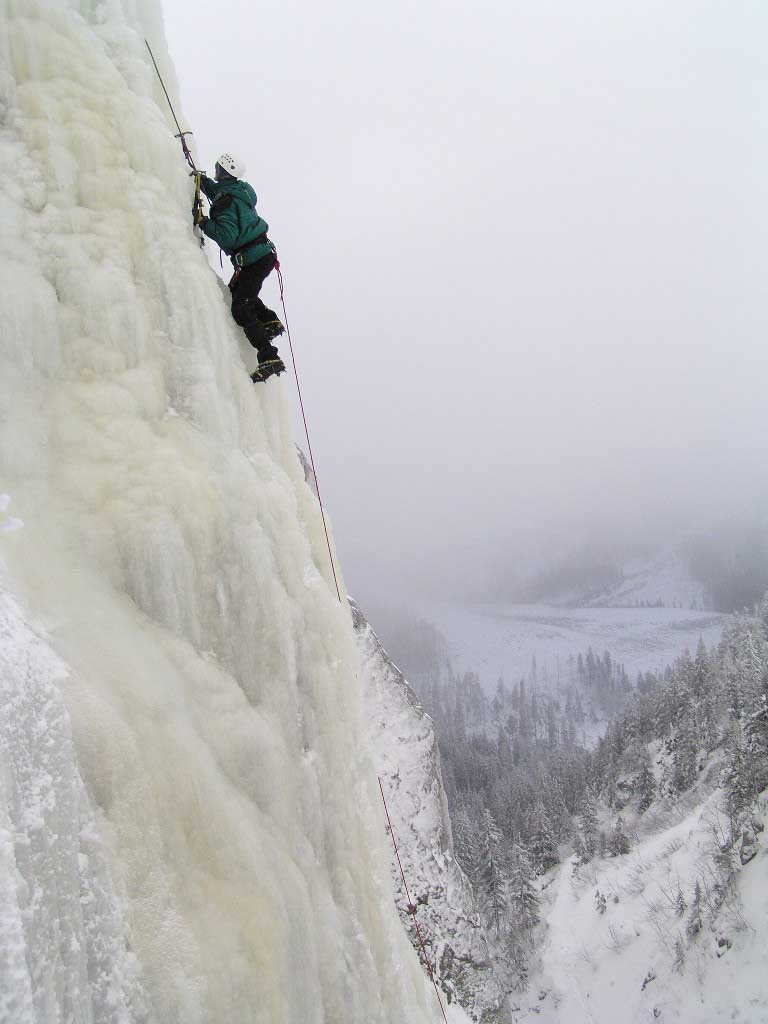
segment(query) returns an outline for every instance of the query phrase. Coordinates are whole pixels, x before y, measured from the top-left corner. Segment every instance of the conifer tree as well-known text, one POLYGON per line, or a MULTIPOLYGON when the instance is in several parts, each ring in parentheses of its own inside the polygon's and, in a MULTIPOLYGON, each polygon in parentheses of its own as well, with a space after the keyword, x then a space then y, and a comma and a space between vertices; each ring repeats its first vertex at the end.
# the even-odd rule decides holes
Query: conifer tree
POLYGON ((469 813, 464 807, 456 811, 452 821, 452 826, 454 845, 454 853, 459 864, 475 887, 478 883, 479 863, 479 832, 469 813))
POLYGON ((681 887, 679 884, 674 901, 676 915, 681 918, 684 916, 687 909, 687 904, 681 887))
POLYGON ((744 627, 740 640, 736 662, 741 687, 746 703, 753 704, 760 694, 765 662, 765 642, 751 624, 744 627))
POLYGON ((690 939, 694 936, 701 930, 702 924, 702 902, 703 898, 701 885, 699 880, 697 880, 694 887, 686 928, 686 931, 690 939))
POLYGON ((610 836, 608 840, 608 849, 612 856, 619 856, 630 852, 631 846, 630 840, 626 833, 623 817, 620 814, 617 818, 610 836))
POLYGON ((689 713, 685 713, 682 718, 678 727, 674 742, 672 785, 675 791, 680 793, 690 788, 696 777, 698 753, 695 734, 691 717, 689 713))
POLYGON ((726 649, 723 660, 723 671, 725 679, 725 688, 728 711, 732 721, 740 722, 742 717, 744 704, 740 678, 738 668, 731 650, 726 649))
POLYGON ((588 791, 584 797, 580 817, 580 832, 586 861, 591 860, 598 848, 598 822, 594 795, 588 791))
POLYGON ((750 713, 745 727, 746 747, 751 776, 751 792, 757 795, 768 783, 768 694, 762 693, 754 710, 750 713))
POLYGON ((532 862, 536 874, 542 874, 559 862, 557 847, 551 823, 543 803, 540 799, 535 806, 530 829, 529 849, 532 862))
POLYGON ((507 907, 507 887, 502 860, 502 834, 490 811, 486 809, 483 814, 480 844, 479 882, 482 896, 498 935, 501 929, 502 918, 507 907))
POLYGON ((512 847, 510 858, 509 901, 514 921, 518 928, 528 932, 539 922, 539 898, 534 883, 534 870, 530 859, 524 848, 519 843, 515 842, 512 847))
POLYGON ((700 700, 709 691, 711 682, 709 657, 703 640, 700 636, 693 664, 692 681, 692 690, 696 698, 700 700))
POLYGON ((741 728, 738 722, 733 724, 727 750, 725 767, 722 780, 726 795, 726 803, 731 826, 731 834, 735 837, 738 821, 741 814, 748 804, 751 796, 750 783, 748 775, 748 763, 745 753, 741 728))
POLYGON ((649 756, 645 756, 637 780, 636 786, 639 797, 638 808, 641 813, 645 811, 651 806, 656 794, 656 783, 649 756))

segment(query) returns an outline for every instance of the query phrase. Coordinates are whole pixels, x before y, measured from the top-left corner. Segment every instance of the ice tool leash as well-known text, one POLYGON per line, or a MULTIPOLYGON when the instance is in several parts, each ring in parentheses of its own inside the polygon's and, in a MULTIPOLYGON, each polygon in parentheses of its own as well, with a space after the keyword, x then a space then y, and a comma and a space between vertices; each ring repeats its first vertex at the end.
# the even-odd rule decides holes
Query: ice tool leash
MULTIPOLYGON (((148 41, 144 39, 154 67, 167 101, 178 132, 175 136, 180 140, 184 156, 194 176, 195 182, 195 195, 193 204, 194 220, 197 226, 203 218, 203 209, 201 189, 200 185, 202 174, 196 167, 185 137, 194 133, 190 131, 184 132, 181 128, 169 95, 148 41)), ((200 237, 201 247, 205 244, 202 232, 200 237)))

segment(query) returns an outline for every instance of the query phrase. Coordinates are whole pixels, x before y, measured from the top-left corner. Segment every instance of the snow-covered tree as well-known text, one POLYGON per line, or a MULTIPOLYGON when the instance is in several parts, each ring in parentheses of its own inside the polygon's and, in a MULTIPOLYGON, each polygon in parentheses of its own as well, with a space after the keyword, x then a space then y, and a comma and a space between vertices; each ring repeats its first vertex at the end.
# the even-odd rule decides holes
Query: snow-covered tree
POLYGON ((744 701, 739 671, 732 651, 727 649, 724 654, 723 661, 723 670, 728 711, 734 721, 740 721, 743 713, 744 701))
POLYGON ((735 837, 738 820, 741 814, 748 804, 751 796, 751 781, 749 777, 749 764, 745 752, 741 724, 735 721, 732 726, 731 733, 727 748, 725 765, 722 777, 722 783, 725 790, 727 808, 731 824, 732 833, 735 837))
POLYGON ((674 906, 676 915, 681 918, 684 917, 687 909, 687 903, 680 884, 678 886, 674 899, 674 906))
POLYGON ((762 693, 754 710, 750 713, 745 726, 746 749, 751 779, 750 791, 757 795, 768 783, 768 695, 762 693))
POLYGON ((690 939, 694 937, 702 928, 703 897, 701 883, 697 878, 693 892, 686 927, 686 931, 690 939))
POLYGON ((698 753, 697 741, 690 709, 686 709, 678 726, 674 741, 672 784, 675 791, 679 794, 690 788, 696 778, 698 753))
POLYGON ((539 898, 534 882, 535 873, 529 855, 520 843, 515 842, 512 847, 510 857, 509 886, 508 884, 509 903, 514 923, 518 928, 528 932, 539 922, 539 898))
POLYGON ((466 807, 460 807, 452 818, 452 826, 454 845, 454 852, 459 864, 473 884, 477 885, 480 856, 480 834, 476 824, 466 807))
POLYGON ((583 798, 579 823, 579 832, 583 854, 580 854, 582 860, 588 861, 596 854, 598 847, 598 822, 595 799, 593 794, 587 790, 583 798))
POLYGON ((535 872, 541 875, 559 862, 557 846, 551 822, 543 803, 540 799, 536 804, 529 832, 529 843, 528 847, 535 872))
POLYGON ((619 856, 630 852, 631 844, 625 829, 625 824, 622 816, 620 814, 615 821, 614 826, 608 839, 608 850, 612 856, 619 856))
POLYGON ((490 811, 486 809, 483 814, 480 839, 478 878, 481 895, 498 936, 502 923, 507 906, 507 884, 503 865, 502 834, 490 811))
POLYGON ((636 785, 638 796, 638 809, 641 813, 647 810, 651 806, 656 794, 656 783, 650 759, 646 753, 637 778, 636 785))

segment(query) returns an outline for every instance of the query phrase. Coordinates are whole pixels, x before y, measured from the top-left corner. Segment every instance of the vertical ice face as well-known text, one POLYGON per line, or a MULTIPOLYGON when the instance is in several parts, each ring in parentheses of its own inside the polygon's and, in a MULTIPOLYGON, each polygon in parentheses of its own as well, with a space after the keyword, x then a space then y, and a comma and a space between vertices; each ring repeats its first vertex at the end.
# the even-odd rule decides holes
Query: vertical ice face
MULTIPOLYGON (((52 750, 71 744, 70 798, 91 815, 121 907, 115 907, 114 942, 124 927, 144 979, 150 1019, 167 1024, 427 1021, 435 1016, 420 971, 390 904, 380 817, 373 809, 375 779, 362 744, 357 661, 349 614, 335 598, 318 511, 293 451, 283 380, 253 392, 222 290, 190 232, 190 185, 142 39, 148 35, 173 92, 173 76, 163 44, 159 6, 147 0, 0 0, 0 491, 9 493, 24 529, 0 533, 0 558, 10 587, 47 631, 69 674, 47 683, 63 695, 61 726, 49 732, 52 750)), ((19 877, 34 885, 36 868, 25 856, 20 836, 5 828, 0 845, 4 892, 17 892, 18 916, 8 918, 18 955, 32 961, 32 976, 48 976, 62 948, 45 931, 32 933, 19 877)), ((30 1021, 112 1021, 90 990, 88 953, 69 965, 86 979, 67 1004, 56 987, 42 1010, 34 992, 19 995, 30 1021)), ((18 793, 22 746, 4 745, 3 807, 18 793)), ((53 863, 46 891, 69 901, 73 891, 53 863)), ((106 1000, 114 1009, 123 997, 116 981, 106 1000)), ((123 1020, 139 1021, 139 1011, 126 1000, 123 1020)), ((73 902, 49 909, 72 920, 73 902)))
POLYGON ((67 714, 59 685, 66 677, 66 668, 46 643, 27 626, 15 602, 0 591, 0 895, 0 1020, 9 1024, 35 1024, 40 1021, 76 1020, 96 1024, 138 1024, 148 1019, 135 956, 128 950, 124 921, 107 864, 105 852, 78 768, 67 714))

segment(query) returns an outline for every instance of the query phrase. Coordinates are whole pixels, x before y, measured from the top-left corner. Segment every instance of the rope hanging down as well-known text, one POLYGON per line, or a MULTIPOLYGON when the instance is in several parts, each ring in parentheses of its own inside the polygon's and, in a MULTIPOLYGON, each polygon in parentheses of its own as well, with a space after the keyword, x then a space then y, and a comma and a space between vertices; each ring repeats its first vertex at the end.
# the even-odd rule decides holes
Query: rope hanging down
POLYGON ((398 849, 394 831, 388 811, 381 778, 378 777, 379 786, 387 820, 388 826, 408 903, 408 913, 412 915, 415 928, 422 956, 430 978, 433 984, 445 1024, 448 1024, 448 1020, 431 962, 428 956, 416 916, 416 906, 411 899, 398 849))
MULTIPOLYGON (((279 261, 276 261, 276 268, 278 275, 281 302, 294 372, 312 469, 314 476, 332 571, 339 601, 343 604, 336 573, 315 464, 312 450, 307 421, 301 391, 285 301, 283 279, 279 261)), ((378 778, 380 790, 388 826, 408 903, 408 911, 412 916, 422 956, 429 976, 433 984, 444 1021, 449 1024, 438 986, 436 977, 424 943, 416 916, 416 907, 411 898, 398 848, 385 797, 381 777, 378 778)))
MULTIPOLYGON (((336 573, 320 490, 311 444, 306 416, 301 391, 285 301, 283 279, 279 261, 277 261, 276 268, 278 275, 281 302, 294 372, 312 469, 315 481, 331 566, 339 600, 343 603, 336 573)), ((408 911, 412 916, 422 956, 429 976, 432 981, 445 1024, 449 1024, 433 968, 426 949, 416 916, 416 907, 411 898, 384 794, 380 776, 378 780, 388 826, 408 903, 408 911)))
MULTIPOLYGON (((331 566, 339 600, 343 604, 334 562, 313 454, 301 391, 285 301, 283 279, 279 261, 277 261, 276 268, 278 275, 281 302, 294 372, 312 469, 315 481, 331 566)), ((408 903, 408 911, 412 916, 422 956, 429 976, 433 984, 444 1021, 449 1024, 438 986, 436 977, 424 943, 416 916, 416 906, 412 902, 388 809, 380 776, 378 778, 380 790, 388 826, 408 903)))
POLYGON ((285 302, 283 279, 279 261, 276 261, 276 268, 278 275, 281 302, 289 345, 305 432, 312 469, 316 486, 330 562, 339 602, 343 603, 333 557, 329 534, 320 491, 319 481, 315 465, 299 379, 285 302))

